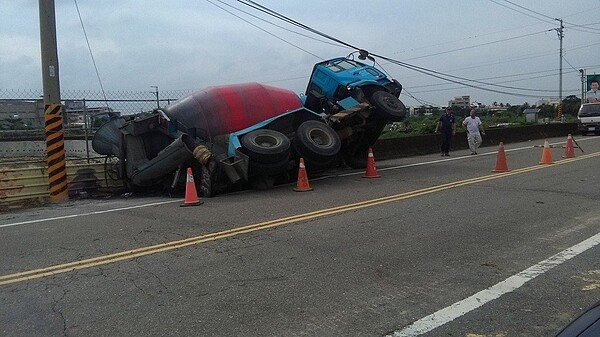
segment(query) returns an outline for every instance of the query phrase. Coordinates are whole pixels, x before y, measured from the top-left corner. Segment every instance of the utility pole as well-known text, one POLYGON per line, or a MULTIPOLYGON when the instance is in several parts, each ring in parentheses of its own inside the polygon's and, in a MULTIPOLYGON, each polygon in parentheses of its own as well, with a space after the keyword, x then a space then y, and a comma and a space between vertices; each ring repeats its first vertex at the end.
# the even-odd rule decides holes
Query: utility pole
POLYGON ((563 44, 564 32, 563 34, 564 29, 563 20, 561 19, 554 19, 560 22, 560 27, 555 31, 557 31, 560 43, 559 58, 559 94, 558 113, 558 117, 559 121, 562 116, 562 73, 563 68, 562 64, 563 60, 563 44))
POLYGON ((558 34, 560 42, 560 46, 559 71, 559 100, 562 101, 562 81, 563 59, 563 45, 564 31, 563 33, 564 27, 562 18, 557 20, 560 22, 560 27, 558 30, 558 34))
POLYGON ((159 94, 158 86, 152 86, 150 87, 155 89, 156 90, 152 93, 155 93, 156 97, 157 109, 160 109, 159 94))
POLYGON ((40 36, 41 48, 44 112, 48 170, 50 199, 53 201, 59 201, 64 199, 68 196, 64 144, 64 135, 62 109, 60 93, 58 60, 56 32, 55 9, 54 0, 39 0, 40 36))
POLYGON ((582 105, 585 101, 585 70, 583 69, 579 69, 579 71, 581 74, 581 103, 582 105))

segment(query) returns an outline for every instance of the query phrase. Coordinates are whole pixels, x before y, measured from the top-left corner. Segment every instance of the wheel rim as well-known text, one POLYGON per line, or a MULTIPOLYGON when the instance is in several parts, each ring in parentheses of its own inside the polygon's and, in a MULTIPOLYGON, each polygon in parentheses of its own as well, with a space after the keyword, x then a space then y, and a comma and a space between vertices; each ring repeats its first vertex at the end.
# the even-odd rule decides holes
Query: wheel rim
POLYGON ((394 99, 390 97, 385 97, 383 100, 384 103, 387 107, 395 109, 400 109, 402 108, 396 99, 394 99))
POLYGON ((278 139, 269 135, 259 135, 254 139, 254 143, 258 146, 262 147, 263 148, 273 148, 279 146, 282 142, 278 139))
POLYGON ((329 134, 326 133, 321 130, 317 129, 314 129, 310 131, 309 136, 310 138, 313 142, 314 143, 320 147, 328 147, 332 144, 332 140, 329 134))

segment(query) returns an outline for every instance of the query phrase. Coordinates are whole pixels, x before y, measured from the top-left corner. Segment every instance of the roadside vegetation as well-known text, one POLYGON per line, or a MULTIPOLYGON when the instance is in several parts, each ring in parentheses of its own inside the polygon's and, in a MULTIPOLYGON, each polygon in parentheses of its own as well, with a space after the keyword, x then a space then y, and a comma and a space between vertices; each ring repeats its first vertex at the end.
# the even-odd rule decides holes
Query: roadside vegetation
MULTIPOLYGON (((483 109, 478 109, 478 115, 486 129, 500 127, 509 127, 535 124, 561 122, 557 119, 558 113, 556 106, 546 104, 538 106, 532 106, 527 103, 519 106, 512 106, 509 104, 497 103, 491 107, 487 107, 483 109), (524 111, 527 109, 540 109, 537 122, 527 122, 524 111)), ((410 136, 434 133, 436 124, 443 111, 438 108, 432 108, 429 113, 424 109, 417 110, 414 115, 411 115, 401 122, 392 123, 387 125, 380 138, 387 138, 406 137, 410 136)), ((580 99, 573 96, 569 96, 563 100, 563 122, 577 122, 577 115, 580 105, 580 99)), ((456 118, 457 128, 458 132, 462 131, 461 124, 465 117, 469 116, 470 109, 464 109, 454 106, 453 112, 456 118)))

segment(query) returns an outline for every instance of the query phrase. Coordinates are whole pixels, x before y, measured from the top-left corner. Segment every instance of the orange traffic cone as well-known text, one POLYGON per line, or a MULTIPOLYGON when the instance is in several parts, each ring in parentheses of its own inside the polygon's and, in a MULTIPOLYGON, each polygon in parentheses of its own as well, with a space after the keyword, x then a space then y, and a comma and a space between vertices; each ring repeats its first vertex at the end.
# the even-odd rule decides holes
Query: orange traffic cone
POLYGON ((382 176, 378 174, 376 169, 375 162, 372 150, 369 146, 368 152, 367 163, 367 165, 365 175, 364 174, 363 178, 379 178, 382 176))
POLYGON ((180 205, 180 207, 201 205, 203 202, 199 201, 196 189, 192 172, 192 170, 189 166, 187 169, 186 187, 184 203, 180 205))
POLYGON ((496 163, 495 168, 492 172, 506 172, 510 171, 507 166, 507 163, 504 149, 503 144, 504 143, 500 142, 498 151, 497 155, 497 159, 496 163))
POLYGON ((574 150, 573 139, 571 134, 568 134, 568 136, 566 144, 565 153, 562 157, 565 158, 573 158, 575 157, 574 150))
POLYGON ((540 161, 539 164, 553 164, 552 156, 548 140, 546 138, 544 145, 542 156, 540 161))
POLYGON ((300 158, 299 163, 298 177, 297 182, 297 187, 293 189, 295 190, 293 191, 301 192, 310 191, 314 190, 309 186, 309 181, 308 181, 306 169, 303 158, 300 158))

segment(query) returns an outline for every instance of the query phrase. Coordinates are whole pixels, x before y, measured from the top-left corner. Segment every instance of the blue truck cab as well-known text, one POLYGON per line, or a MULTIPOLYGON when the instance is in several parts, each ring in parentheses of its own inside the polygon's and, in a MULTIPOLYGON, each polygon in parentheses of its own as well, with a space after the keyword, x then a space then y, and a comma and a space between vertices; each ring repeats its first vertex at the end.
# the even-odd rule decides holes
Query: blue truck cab
POLYGON ((404 119, 406 115, 406 108, 399 98, 403 86, 397 81, 388 77, 380 70, 375 67, 375 61, 365 50, 359 50, 345 57, 338 57, 315 64, 302 102, 307 109, 314 111, 323 115, 332 129, 336 131, 342 142, 342 152, 346 165, 355 168, 363 168, 366 164, 365 154, 378 138, 388 122, 398 122, 404 119), (369 59, 373 65, 360 62, 369 59), (358 54, 357 61, 354 57, 358 54))
MULTIPOLYGON (((399 121, 403 119, 405 114, 405 107, 398 99, 403 87, 398 81, 389 78, 380 70, 373 66, 361 62, 354 59, 354 52, 348 56, 335 58, 318 63, 314 66, 304 98, 304 105, 311 110, 331 114, 348 109, 361 103, 366 103, 374 106, 380 110, 389 110, 382 112, 383 117, 390 121, 399 121)), ((359 51, 359 59, 368 59, 373 60, 366 51, 359 51)))

